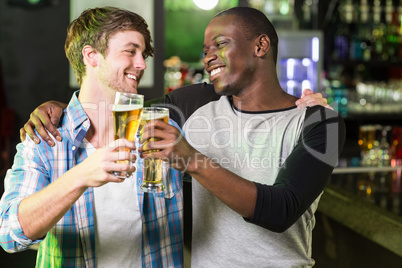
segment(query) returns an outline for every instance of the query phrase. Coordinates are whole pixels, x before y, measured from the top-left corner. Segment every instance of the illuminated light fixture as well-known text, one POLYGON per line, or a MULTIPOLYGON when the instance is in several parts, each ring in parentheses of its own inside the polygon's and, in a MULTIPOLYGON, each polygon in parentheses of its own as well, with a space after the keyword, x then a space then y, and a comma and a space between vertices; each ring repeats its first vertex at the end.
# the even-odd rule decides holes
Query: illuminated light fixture
POLYGON ((302 65, 306 67, 310 66, 310 64, 311 62, 309 58, 303 58, 302 61, 302 65))
POLYGON ((319 60, 319 39, 318 37, 314 37, 313 39, 312 37, 312 59, 314 62, 318 62, 319 60))
POLYGON ((280 3, 279 13, 282 15, 288 15, 289 13, 289 5, 288 1, 282 1, 281 5, 280 3))
POLYGON ((17 6, 25 8, 31 8, 31 9, 35 8, 39 8, 47 6, 53 5, 53 2, 50 0, 8 0, 7 3, 8 5, 13 6, 17 6))
POLYGON ((296 60, 291 58, 287 60, 287 79, 292 80, 290 79, 294 79, 294 69, 296 64, 296 60))
POLYGON ((295 93, 295 85, 296 87, 295 81, 291 80, 288 80, 286 84, 287 88, 287 92, 292 95, 296 94, 295 93))
POLYGON ((307 88, 311 89, 312 87, 311 82, 308 80, 303 80, 302 83, 302 90, 306 89, 307 88))
POLYGON ((193 0, 194 3, 200 8, 205 10, 209 10, 214 8, 218 3, 219 0, 193 0))

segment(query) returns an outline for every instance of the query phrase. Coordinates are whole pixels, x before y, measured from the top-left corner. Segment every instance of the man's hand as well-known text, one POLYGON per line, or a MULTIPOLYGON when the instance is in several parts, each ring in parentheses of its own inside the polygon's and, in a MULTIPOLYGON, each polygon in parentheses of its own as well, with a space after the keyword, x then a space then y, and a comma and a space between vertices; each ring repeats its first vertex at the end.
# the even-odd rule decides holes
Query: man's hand
POLYGON ((108 146, 98 149, 81 163, 68 171, 70 176, 72 172, 76 178, 81 181, 82 187, 99 187, 109 182, 124 182, 123 178, 116 177, 113 173, 115 171, 126 173, 131 176, 131 175, 136 169, 133 164, 136 160, 136 156, 133 152, 136 148, 135 144, 125 139, 118 139, 109 144, 108 146))
POLYGON ((178 129, 160 120, 153 120, 146 124, 141 131, 140 143, 144 144, 138 150, 142 158, 160 158, 168 162, 171 167, 178 170, 187 172, 192 178, 196 180, 204 187, 230 208, 245 218, 251 218, 255 209, 257 194, 257 188, 254 182, 245 179, 224 168, 217 162, 198 151, 183 137, 178 129), (156 138, 156 140, 151 139, 156 138))
POLYGON ((321 93, 314 93, 309 89, 305 89, 300 99, 296 101, 296 104, 298 109, 302 109, 306 107, 311 107, 316 105, 320 105, 333 110, 333 108, 327 103, 327 99, 323 97, 321 93))
POLYGON ((55 181, 51 183, 43 189, 23 199, 20 204, 18 214, 18 218, 25 235, 30 239, 35 240, 44 237, 49 230, 54 226, 89 187, 99 187, 110 182, 120 183, 125 180, 112 175, 114 171, 123 171, 132 174, 135 170, 135 166, 129 163, 122 164, 115 161, 128 160, 132 162, 136 161, 136 155, 131 151, 135 150, 135 144, 125 139, 119 139, 102 148, 98 149, 94 152, 82 162, 70 169, 55 181), (126 150, 122 152, 123 147, 126 150))
POLYGON ((143 127, 140 132, 141 136, 140 141, 142 144, 138 151, 141 158, 159 158, 169 162, 170 166, 181 171, 190 171, 195 168, 196 162, 197 151, 188 143, 179 130, 175 127, 159 120, 152 120, 143 127))
POLYGON ((55 101, 49 101, 44 103, 38 107, 31 113, 29 121, 20 130, 20 137, 21 141, 24 141, 27 134, 36 144, 40 143, 40 139, 35 135, 34 129, 36 129, 41 137, 51 146, 54 146, 54 142, 49 136, 47 130, 57 139, 55 140, 61 141, 61 136, 57 129, 58 124, 63 112, 67 105, 63 103, 55 101))

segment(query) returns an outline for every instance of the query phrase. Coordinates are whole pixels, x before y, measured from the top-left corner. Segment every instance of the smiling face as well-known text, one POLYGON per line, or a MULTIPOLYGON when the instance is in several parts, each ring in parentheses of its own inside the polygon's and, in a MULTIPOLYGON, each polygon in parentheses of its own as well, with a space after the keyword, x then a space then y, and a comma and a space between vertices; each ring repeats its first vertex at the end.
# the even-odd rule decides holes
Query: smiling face
POLYGON ((143 35, 136 31, 123 31, 115 34, 109 39, 108 48, 104 58, 99 52, 98 54, 100 58, 98 65, 98 79, 101 84, 115 91, 138 93, 137 92, 138 85, 146 67, 146 64, 144 59, 145 43, 143 35))
POLYGON ((206 70, 210 75, 210 79, 214 86, 217 93, 223 95, 237 95, 253 82, 257 59, 254 54, 254 40, 248 40, 240 28, 232 23, 237 18, 233 15, 225 15, 213 18, 205 30, 204 43, 203 47, 204 51, 204 66, 206 70))

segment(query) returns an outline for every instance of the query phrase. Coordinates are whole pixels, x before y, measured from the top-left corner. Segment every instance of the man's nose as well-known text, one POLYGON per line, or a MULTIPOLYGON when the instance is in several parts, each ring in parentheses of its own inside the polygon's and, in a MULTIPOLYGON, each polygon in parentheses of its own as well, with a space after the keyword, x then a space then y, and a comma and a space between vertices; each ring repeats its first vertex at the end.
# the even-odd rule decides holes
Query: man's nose
POLYGON ((145 60, 143 56, 143 55, 140 54, 135 57, 134 66, 136 69, 145 70, 147 68, 145 60))
POLYGON ((216 53, 213 49, 210 49, 206 54, 203 59, 204 66, 207 67, 209 66, 211 62, 217 58, 216 53))

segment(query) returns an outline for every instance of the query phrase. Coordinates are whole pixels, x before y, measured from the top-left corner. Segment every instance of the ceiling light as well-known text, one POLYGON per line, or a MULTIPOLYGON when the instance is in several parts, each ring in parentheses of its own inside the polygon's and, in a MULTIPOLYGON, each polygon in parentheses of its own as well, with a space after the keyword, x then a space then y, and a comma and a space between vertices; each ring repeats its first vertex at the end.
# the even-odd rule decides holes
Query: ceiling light
POLYGON ((219 0, 193 0, 194 3, 200 8, 205 10, 209 10, 214 8, 218 3, 219 0))

